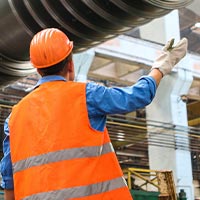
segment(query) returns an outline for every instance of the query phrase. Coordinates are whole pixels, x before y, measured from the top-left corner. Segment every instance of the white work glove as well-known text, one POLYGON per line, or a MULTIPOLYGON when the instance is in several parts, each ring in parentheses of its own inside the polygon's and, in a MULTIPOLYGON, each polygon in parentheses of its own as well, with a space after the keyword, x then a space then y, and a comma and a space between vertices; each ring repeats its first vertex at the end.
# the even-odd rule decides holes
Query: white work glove
POLYGON ((163 48, 161 54, 154 62, 151 69, 155 69, 156 68, 160 70, 163 75, 163 76, 170 73, 173 68, 186 54, 187 53, 188 41, 186 38, 183 38, 174 46, 173 47, 174 39, 169 40, 167 43, 163 48))

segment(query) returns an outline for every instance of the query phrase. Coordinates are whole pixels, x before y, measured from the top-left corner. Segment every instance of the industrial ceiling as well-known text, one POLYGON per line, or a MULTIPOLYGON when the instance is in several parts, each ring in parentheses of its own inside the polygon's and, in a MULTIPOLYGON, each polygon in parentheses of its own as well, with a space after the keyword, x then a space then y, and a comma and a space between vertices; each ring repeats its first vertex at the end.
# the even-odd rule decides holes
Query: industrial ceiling
MULTIPOLYGON (((19 96, 23 96, 27 94, 39 78, 35 73, 28 75, 32 69, 27 60, 27 46, 17 49, 23 42, 21 34, 28 44, 33 33, 46 26, 45 23, 50 23, 49 26, 53 26, 61 28, 65 31, 69 28, 69 34, 75 42, 75 47, 77 52, 82 51, 90 47, 94 47, 119 35, 124 34, 136 38, 141 39, 137 26, 148 23, 155 18, 160 17, 170 12, 174 8, 179 8, 180 24, 180 35, 189 38, 189 51, 197 55, 200 55, 200 30, 193 25, 200 21, 200 17, 198 11, 200 4, 199 0, 193 1, 181 1, 139 0, 135 1, 121 0, 111 0, 91 1, 87 0, 79 1, 51 1, 46 0, 36 1, 32 0, 22 1, 19 5, 17 0, 11 0, 9 6, 7 1, 1 0, 6 8, 0 15, 0 27, 6 27, 8 23, 13 26, 16 21, 15 16, 10 15, 6 18, 5 11, 10 12, 10 5, 12 9, 16 10, 19 18, 25 20, 24 23, 15 24, 13 33, 18 38, 14 38, 3 29, 0 34, 0 38, 4 38, 0 43, 0 53, 2 57, 1 64, 3 70, 1 74, 0 85, 7 85, 2 89, 1 98, 5 100, 6 104, 9 96, 13 99, 13 104, 19 100, 19 96), (62 20, 67 17, 71 19, 70 23, 73 27, 68 27, 62 20), (10 50, 13 46, 8 45, 10 37, 16 49, 10 50), (68 10, 68 16, 63 16, 61 10, 68 10), (18 80, 21 74, 27 76, 18 80), (120 20, 118 16, 119 12, 123 16, 120 20), (17 82, 10 84, 9 83, 17 80, 17 82), (39 8, 42 8, 37 12, 35 11, 39 8), (87 11, 85 15, 82 10, 87 11), (28 63, 28 68, 24 68, 28 63), (30 18, 26 19, 27 16, 31 16, 30 18), (81 6, 77 6, 80 2, 81 6), (188 3, 189 5, 183 9, 188 3), (17 51, 16 56, 14 51, 17 51), (16 66, 19 66, 19 71, 16 66), (12 19, 14 21, 7 21, 12 19), (135 22, 129 23, 133 20, 135 22), (47 13, 46 17, 44 13, 47 13)), ((143 109, 125 116, 109 116, 107 125, 121 165, 128 165, 140 167, 148 166, 148 152, 147 148, 149 141, 146 134, 147 130, 145 118, 145 109, 143 109), (134 137, 131 135, 134 131, 134 137), (136 151, 136 154, 131 153, 136 151)), ((121 86, 133 84, 140 76, 146 74, 149 69, 145 64, 139 63, 134 64, 122 59, 118 59, 110 57, 103 57, 97 54, 96 55, 89 70, 88 79, 97 81, 105 85, 110 86, 114 85, 121 86)), ((187 102, 188 110, 188 121, 191 122, 189 130, 179 126, 177 131, 191 133, 191 140, 197 141, 196 133, 200 125, 200 115, 199 111, 200 103, 200 79, 195 78, 189 93, 187 102)), ((163 144, 158 141, 151 141, 153 145, 167 145, 171 148, 176 148, 176 144, 166 135, 163 144)), ((166 124, 167 130, 169 130, 174 134, 170 126, 166 124)), ((199 146, 193 145, 194 150, 199 146)), ((157 124, 156 127, 162 126, 157 124)))

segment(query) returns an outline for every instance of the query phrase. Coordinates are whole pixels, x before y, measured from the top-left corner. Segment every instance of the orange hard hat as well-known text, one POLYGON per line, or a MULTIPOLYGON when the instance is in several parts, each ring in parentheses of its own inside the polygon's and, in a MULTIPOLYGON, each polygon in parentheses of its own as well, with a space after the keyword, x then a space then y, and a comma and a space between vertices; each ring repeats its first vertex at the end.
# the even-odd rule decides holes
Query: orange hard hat
POLYGON ((49 67, 58 63, 65 59, 72 51, 73 47, 73 42, 69 40, 65 33, 55 28, 47 28, 37 33, 33 38, 30 44, 30 60, 34 67, 37 68, 44 68, 49 67))

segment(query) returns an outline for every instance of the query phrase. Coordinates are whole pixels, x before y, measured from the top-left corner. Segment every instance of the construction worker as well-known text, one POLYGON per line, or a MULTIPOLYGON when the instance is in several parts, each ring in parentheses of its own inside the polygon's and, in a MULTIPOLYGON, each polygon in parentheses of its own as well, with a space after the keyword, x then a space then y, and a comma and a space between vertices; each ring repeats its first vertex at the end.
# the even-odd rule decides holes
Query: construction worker
POLYGON ((158 85, 163 76, 170 73, 173 67, 185 56, 187 49, 187 39, 183 38, 176 46, 169 50, 170 40, 165 46, 160 56, 156 59, 148 76, 141 77, 136 84, 128 87, 119 88, 109 88, 92 82, 86 83, 79 83, 73 82, 74 78, 74 68, 72 52, 73 48, 73 44, 63 32, 55 28, 48 28, 41 31, 34 36, 30 44, 30 60, 32 64, 37 70, 41 77, 34 90, 22 99, 18 104, 14 106, 10 115, 6 120, 4 128, 6 137, 3 144, 4 154, 1 163, 2 187, 4 188, 6 200, 79 200, 131 200, 132 198, 123 177, 123 174, 114 151, 106 127, 106 114, 127 113, 146 106, 153 100, 158 85))

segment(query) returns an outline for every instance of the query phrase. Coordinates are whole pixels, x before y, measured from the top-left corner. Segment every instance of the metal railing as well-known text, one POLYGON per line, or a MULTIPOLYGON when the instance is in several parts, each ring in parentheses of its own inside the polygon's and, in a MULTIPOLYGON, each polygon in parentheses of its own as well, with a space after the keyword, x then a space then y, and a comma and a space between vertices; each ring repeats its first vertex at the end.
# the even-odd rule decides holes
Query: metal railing
POLYGON ((149 170, 148 169, 128 168, 123 170, 125 177, 127 177, 127 181, 129 189, 134 189, 146 191, 157 191, 160 193, 158 197, 164 199, 177 200, 176 188, 175 187, 172 171, 149 170))

